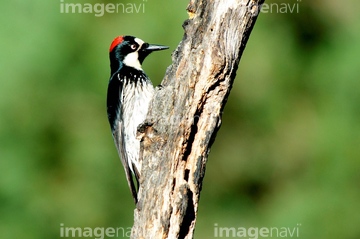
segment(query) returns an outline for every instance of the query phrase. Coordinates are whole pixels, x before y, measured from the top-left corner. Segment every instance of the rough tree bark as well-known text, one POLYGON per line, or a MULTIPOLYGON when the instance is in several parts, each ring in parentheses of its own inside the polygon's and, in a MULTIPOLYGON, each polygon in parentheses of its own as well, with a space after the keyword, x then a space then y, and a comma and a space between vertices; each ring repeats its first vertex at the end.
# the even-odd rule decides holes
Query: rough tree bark
POLYGON ((182 40, 172 56, 173 64, 168 68, 161 88, 157 89, 147 120, 139 129, 139 136, 142 140, 142 177, 140 182, 139 201, 134 213, 134 222, 131 238, 193 238, 200 193, 208 155, 211 147, 221 123, 221 115, 235 77, 239 61, 257 17, 263 0, 191 0, 187 8, 189 19, 184 22, 183 26, 185 33, 182 40))

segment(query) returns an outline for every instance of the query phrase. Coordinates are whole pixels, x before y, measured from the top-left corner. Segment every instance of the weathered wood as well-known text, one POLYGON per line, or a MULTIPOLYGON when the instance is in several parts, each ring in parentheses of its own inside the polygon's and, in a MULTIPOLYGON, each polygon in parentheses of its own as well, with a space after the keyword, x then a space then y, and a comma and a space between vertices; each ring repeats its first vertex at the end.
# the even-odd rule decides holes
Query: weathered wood
POLYGON ((161 88, 157 89, 146 123, 139 130, 139 136, 142 140, 142 176, 140 184, 139 199, 134 215, 134 224, 131 238, 193 238, 200 193, 209 151, 221 123, 221 115, 235 77, 239 61, 257 17, 263 0, 192 0, 188 6, 189 19, 184 22, 183 26, 185 33, 182 40, 172 56, 173 64, 168 68, 161 88))

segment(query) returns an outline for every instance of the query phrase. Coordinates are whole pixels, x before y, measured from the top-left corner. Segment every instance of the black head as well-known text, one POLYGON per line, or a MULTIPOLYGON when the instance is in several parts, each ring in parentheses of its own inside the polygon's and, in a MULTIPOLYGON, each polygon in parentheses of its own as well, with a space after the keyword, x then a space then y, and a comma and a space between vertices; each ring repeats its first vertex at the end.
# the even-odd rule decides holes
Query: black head
POLYGON ((112 73, 116 72, 123 64, 136 69, 141 70, 141 65, 144 60, 151 52, 156 51, 163 50, 169 48, 167 46, 157 45, 153 45, 146 43, 142 40, 138 38, 131 36, 119 36, 114 39, 111 45, 109 50, 111 69, 112 73))

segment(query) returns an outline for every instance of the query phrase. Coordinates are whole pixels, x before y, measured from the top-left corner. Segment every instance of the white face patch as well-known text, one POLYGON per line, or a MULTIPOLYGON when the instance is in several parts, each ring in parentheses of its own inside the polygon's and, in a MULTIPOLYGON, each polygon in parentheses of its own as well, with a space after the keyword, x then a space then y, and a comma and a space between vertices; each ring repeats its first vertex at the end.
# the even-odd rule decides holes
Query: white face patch
POLYGON ((124 64, 130 67, 132 67, 139 70, 142 70, 141 65, 138 59, 138 51, 134 51, 136 52, 133 52, 127 55, 126 56, 123 61, 124 64))
POLYGON ((136 68, 134 69, 142 70, 141 65, 138 59, 138 51, 144 43, 144 41, 138 38, 134 38, 135 42, 139 44, 139 46, 137 50, 136 51, 129 54, 124 58, 123 63, 128 66, 131 67, 136 68))
POLYGON ((133 39, 136 40, 134 41, 138 43, 140 48, 141 48, 141 47, 144 43, 144 41, 138 38, 133 39))

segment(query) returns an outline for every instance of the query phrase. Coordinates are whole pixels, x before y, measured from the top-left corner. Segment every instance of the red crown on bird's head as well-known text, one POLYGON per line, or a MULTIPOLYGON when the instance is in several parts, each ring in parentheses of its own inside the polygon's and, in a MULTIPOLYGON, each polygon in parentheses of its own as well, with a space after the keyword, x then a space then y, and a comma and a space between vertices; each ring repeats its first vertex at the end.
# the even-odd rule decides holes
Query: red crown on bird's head
POLYGON ((122 43, 124 39, 124 38, 123 36, 119 36, 115 38, 111 44, 109 51, 110 52, 118 45, 122 43))

